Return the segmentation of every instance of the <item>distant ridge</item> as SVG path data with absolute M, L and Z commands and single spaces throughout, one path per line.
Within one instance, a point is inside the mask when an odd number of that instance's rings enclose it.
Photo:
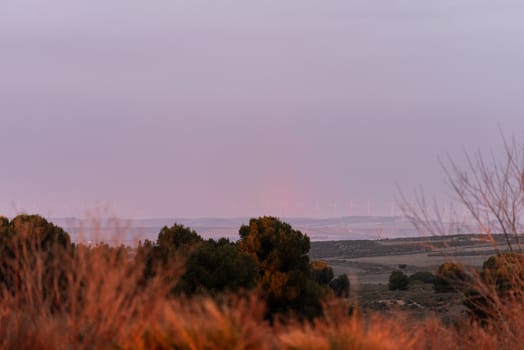
M 118 220 L 107 218 L 94 220 L 74 218 L 51 218 L 50 220 L 68 231 L 74 241 L 92 241 L 121 242 L 127 244 L 133 244 L 146 239 L 155 240 L 158 233 L 163 226 L 172 226 L 175 222 L 190 227 L 206 238 L 214 238 L 225 237 L 234 240 L 238 240 L 238 231 L 241 225 L 249 223 L 249 218 L 162 218 L 124 219 Z M 285 217 L 281 219 L 309 236 L 312 241 L 345 240 L 398 238 L 418 236 L 417 232 L 407 220 L 398 216 L 347 216 L 331 218 L 301 218 Z

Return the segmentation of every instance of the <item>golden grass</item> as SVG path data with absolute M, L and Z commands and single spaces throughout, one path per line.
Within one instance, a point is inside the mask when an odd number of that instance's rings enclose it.
M 127 256 L 125 252 L 103 246 L 90 247 L 77 246 L 75 254 L 68 258 L 58 252 L 50 262 L 44 263 L 45 259 L 41 253 L 37 253 L 35 258 L 24 256 L 25 252 L 9 262 L 20 275 L 20 286 L 14 294 L 4 289 L 0 294 L 0 349 L 227 349 L 311 349 L 326 350 L 357 349 L 362 350 L 395 349 L 519 349 L 524 343 L 524 302 L 520 297 L 502 301 L 495 297 L 497 317 L 483 326 L 466 321 L 461 325 L 444 326 L 437 318 L 428 318 L 422 321 L 411 320 L 407 315 L 400 314 L 393 318 L 378 314 L 362 315 L 357 310 L 350 315 L 346 301 L 334 300 L 325 304 L 325 316 L 312 322 L 301 322 L 290 317 L 270 325 L 264 318 L 264 304 L 255 296 L 225 296 L 219 301 L 204 297 L 188 299 L 167 297 L 168 291 L 161 274 L 145 285 L 140 283 L 143 264 Z M 169 274 L 179 275 L 183 264 L 177 263 Z M 66 272 L 53 275 L 53 270 Z M 61 288 L 65 280 L 68 288 Z

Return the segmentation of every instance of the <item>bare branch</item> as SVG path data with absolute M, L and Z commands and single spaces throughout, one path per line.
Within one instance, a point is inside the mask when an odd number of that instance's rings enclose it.
M 517 142 L 515 138 L 509 140 L 503 137 L 503 156 L 496 156 L 492 151 L 488 158 L 479 151 L 472 153 L 464 152 L 465 163 L 459 163 L 448 155 L 446 161 L 438 160 L 446 176 L 447 182 L 451 189 L 458 204 L 464 208 L 468 214 L 463 223 L 472 222 L 480 234 L 485 234 L 489 241 L 495 243 L 494 234 L 502 234 L 506 245 L 509 250 L 522 250 L 519 238 L 523 231 L 524 189 L 524 144 Z M 401 192 L 400 207 L 404 214 L 421 234 L 443 234 L 447 223 L 448 229 L 457 231 L 461 229 L 460 221 L 455 217 L 445 218 L 441 209 L 434 202 L 430 208 L 422 190 L 416 191 L 414 203 L 410 202 Z M 471 227 L 470 223 L 465 227 Z

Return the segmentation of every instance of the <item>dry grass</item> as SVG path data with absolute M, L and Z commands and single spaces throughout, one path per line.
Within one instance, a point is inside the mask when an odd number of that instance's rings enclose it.
M 246 297 L 225 296 L 220 302 L 207 298 L 167 298 L 168 290 L 160 274 L 148 284 L 141 283 L 143 263 L 128 256 L 125 250 L 112 249 L 103 245 L 94 247 L 78 246 L 73 255 L 55 253 L 50 261 L 46 260 L 47 252 L 40 252 L 35 255 L 24 252 L 10 261 L 11 267 L 19 272 L 20 283 L 15 294 L 5 289 L 0 292 L 0 349 L 251 349 L 366 349 L 518 349 L 524 342 L 524 303 L 522 298 L 501 299 L 493 297 L 497 317 L 483 325 L 467 322 L 461 325 L 445 326 L 434 317 L 422 321 L 410 320 L 407 315 L 398 314 L 393 318 L 378 314 L 363 316 L 357 310 L 350 315 L 348 305 L 341 301 L 333 301 L 325 305 L 325 316 L 309 324 L 288 318 L 271 325 L 264 319 L 264 304 L 254 296 Z M 179 262 L 169 274 L 180 275 L 182 266 Z M 493 296 L 494 290 L 485 290 Z

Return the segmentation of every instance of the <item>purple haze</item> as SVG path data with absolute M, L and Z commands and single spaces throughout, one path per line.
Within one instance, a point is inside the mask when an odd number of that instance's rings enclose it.
M 398 214 L 393 203 L 397 184 L 408 191 L 422 183 L 430 193 L 446 194 L 437 155 L 459 155 L 462 149 L 493 149 L 500 145 L 500 131 L 522 138 L 524 129 L 524 38 L 523 3 L 519 1 L 449 0 L 434 1 L 400 0 L 182 1 L 103 0 L 73 1 L 3 0 L 0 13 L 0 147 L 2 154 L 0 177 L 0 213 L 11 216 L 22 210 L 52 216 L 81 216 L 88 210 L 103 205 L 122 217 L 241 217 L 268 214 L 283 216 L 322 217 L 362 214 Z

